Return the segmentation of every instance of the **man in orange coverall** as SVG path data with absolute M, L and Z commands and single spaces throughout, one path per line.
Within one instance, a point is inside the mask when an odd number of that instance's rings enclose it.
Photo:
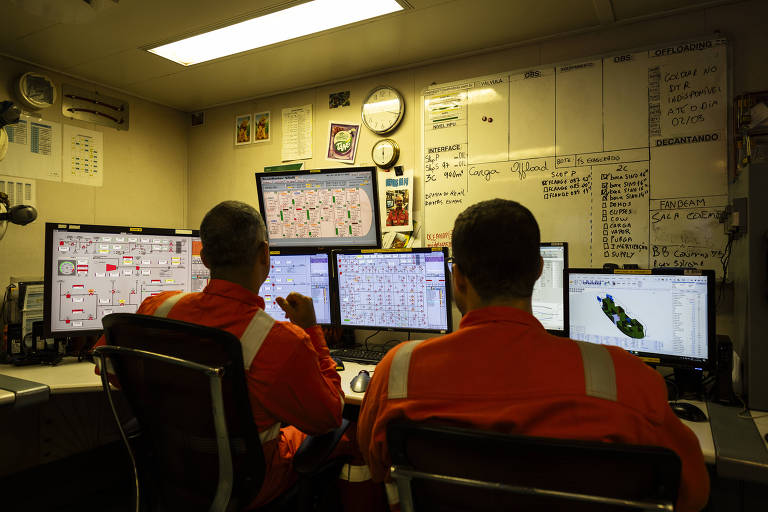
M 708 501 L 709 479 L 697 437 L 677 418 L 667 403 L 667 390 L 662 377 L 636 357 L 617 347 L 579 342 L 549 335 L 531 313 L 531 291 L 542 270 L 539 227 L 530 211 L 516 202 L 498 199 L 472 205 L 457 217 L 452 235 L 453 263 L 453 297 L 463 315 L 457 332 L 428 340 L 406 342 L 389 351 L 377 366 L 364 398 L 358 421 L 358 442 L 375 482 L 388 480 L 390 463 L 386 435 L 387 422 L 394 419 L 429 420 L 501 432 L 554 438 L 592 440 L 663 446 L 675 451 L 683 463 L 677 511 L 699 511 Z M 602 386 L 585 383 L 585 369 L 609 377 Z M 397 490 L 391 482 L 387 486 L 390 503 L 397 508 Z
M 402 195 L 397 195 L 395 198 L 395 208 L 390 209 L 386 221 L 386 226 L 404 226 L 408 224 L 408 212 L 407 208 L 403 208 L 403 199 Z
M 321 328 L 317 325 L 312 299 L 294 292 L 277 300 L 291 322 L 276 321 L 264 312 L 264 302 L 257 292 L 269 273 L 270 261 L 265 225 L 258 211 L 244 203 L 225 200 L 207 213 L 201 224 L 202 261 L 211 271 L 211 280 L 203 291 L 198 293 L 167 292 L 145 299 L 136 313 L 164 317 L 224 329 L 241 339 L 253 417 L 259 431 L 267 468 L 262 488 L 251 507 L 257 507 L 267 503 L 292 485 L 296 478 L 291 466 L 292 457 L 306 436 L 324 433 L 340 427 L 344 398 L 335 362 L 330 356 Z M 291 425 L 281 429 L 281 422 Z M 104 344 L 103 336 L 96 345 Z

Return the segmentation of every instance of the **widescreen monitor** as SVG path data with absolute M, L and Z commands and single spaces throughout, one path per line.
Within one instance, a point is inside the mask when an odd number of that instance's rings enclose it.
M 145 298 L 170 290 L 197 291 L 203 290 L 209 279 L 209 271 L 202 263 L 200 256 L 201 243 L 197 231 L 137 227 L 46 223 L 45 240 L 44 299 L 44 330 L 47 337 L 95 334 L 102 331 L 102 318 L 111 313 L 134 313 Z
M 554 334 L 564 336 L 568 336 L 568 316 L 566 288 L 564 284 L 564 272 L 568 267 L 568 244 L 564 242 L 541 242 L 540 247 L 540 254 L 543 260 L 542 274 L 534 286 L 532 297 L 532 312 L 546 330 Z
M 447 248 L 422 248 L 416 249 L 346 250 L 333 252 L 338 286 L 337 306 L 341 326 L 346 327 L 446 333 L 452 327 L 450 287 L 448 281 Z
M 305 251 L 288 249 L 270 252 L 270 268 L 269 275 L 259 290 L 259 295 L 265 300 L 265 311 L 276 320 L 289 321 L 283 310 L 275 300 L 279 297 L 286 298 L 292 291 L 312 298 L 317 322 L 321 324 L 327 325 L 332 323 L 331 295 L 332 291 L 331 283 L 332 269 L 330 252 L 326 251 Z
M 594 269 L 569 269 L 568 276 L 570 337 L 577 340 L 621 347 L 642 358 L 649 364 L 676 367 L 708 369 L 714 356 L 715 322 L 714 271 L 687 269 L 624 270 Z
M 265 172 L 255 174 L 259 199 L 259 207 L 266 224 L 270 246 L 274 248 L 307 247 L 326 248 L 379 248 L 380 229 L 376 166 L 352 168 L 298 171 Z

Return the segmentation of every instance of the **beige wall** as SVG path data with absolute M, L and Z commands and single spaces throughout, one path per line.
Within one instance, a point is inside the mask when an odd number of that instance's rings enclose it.
M 186 227 L 187 214 L 187 130 L 188 120 L 184 113 L 58 74 L 37 69 L 30 65 L 0 57 L 0 100 L 15 99 L 12 90 L 15 78 L 28 71 L 44 72 L 54 80 L 60 95 L 62 82 L 98 91 L 103 94 L 128 100 L 130 107 L 130 130 L 124 131 L 62 118 L 60 97 L 55 106 L 39 111 L 39 115 L 46 120 L 80 126 L 103 133 L 104 149 L 104 174 L 102 188 L 42 180 L 36 180 L 38 219 L 25 227 L 9 225 L 6 236 L 0 243 L 0 282 L 3 288 L 7 285 L 10 276 L 42 276 L 44 263 L 44 222 L 67 222 L 83 224 L 105 224 L 159 227 Z
M 606 30 L 578 35 L 451 60 L 402 71 L 207 110 L 205 125 L 190 129 L 189 222 L 196 227 L 208 209 L 221 200 L 238 199 L 257 205 L 258 201 L 253 174 L 267 165 L 280 164 L 281 109 L 310 103 L 314 106 L 313 158 L 305 162 L 305 168 L 323 168 L 339 166 L 324 159 L 329 121 L 360 123 L 360 108 L 365 95 L 375 86 L 383 83 L 394 85 L 406 99 L 406 114 L 400 127 L 387 137 L 395 138 L 401 148 L 400 164 L 416 173 L 415 199 L 416 219 L 420 214 L 422 172 L 419 160 L 419 103 L 421 91 L 431 83 L 438 83 L 539 65 L 578 59 L 622 50 L 639 48 L 692 38 L 711 37 L 718 32 L 730 41 L 732 49 L 733 94 L 768 89 L 768 68 L 765 64 L 768 35 L 764 23 L 768 16 L 768 1 L 750 1 L 654 20 L 613 27 Z M 235 147 L 233 143 L 235 115 L 265 110 L 272 112 L 272 142 Z M 378 136 L 363 128 L 355 165 L 372 165 L 370 150 Z M 351 107 L 328 109 L 328 93 L 351 90 Z M 732 316 L 728 310 L 718 317 L 718 332 L 731 333 Z
M 406 98 L 406 113 L 400 128 L 387 136 L 395 139 L 401 147 L 400 163 L 417 174 L 415 197 L 421 197 L 421 167 L 419 163 L 419 103 L 421 91 L 431 83 L 438 83 L 544 64 L 567 61 L 621 50 L 638 48 L 691 38 L 712 37 L 717 30 L 732 43 L 733 55 L 732 62 L 734 94 L 768 88 L 768 74 L 764 61 L 768 38 L 762 24 L 768 17 L 768 2 L 754 1 L 713 8 L 651 21 L 613 27 L 607 30 L 579 35 L 457 59 L 392 73 L 206 110 L 205 126 L 190 128 L 189 147 L 190 176 L 189 189 L 189 222 L 196 227 L 211 206 L 224 199 L 237 199 L 258 204 L 253 173 L 267 165 L 280 164 L 281 109 L 312 103 L 314 109 L 313 158 L 305 161 L 305 168 L 324 168 L 339 166 L 324 159 L 329 120 L 360 123 L 360 108 L 365 95 L 375 86 L 384 83 L 395 86 Z M 272 140 L 268 143 L 234 147 L 234 119 L 237 114 L 265 111 L 272 112 Z M 372 165 L 370 154 L 372 146 L 380 137 L 363 128 L 355 165 Z M 328 109 L 328 93 L 351 90 L 351 107 Z
M 406 98 L 406 114 L 400 127 L 390 136 L 401 145 L 400 164 L 416 172 L 417 217 L 421 193 L 421 167 L 419 163 L 419 98 L 421 90 L 430 84 L 642 47 L 691 38 L 710 37 L 718 30 L 732 45 L 733 94 L 768 89 L 768 73 L 765 62 L 768 34 L 763 25 L 768 17 L 768 2 L 755 0 L 655 20 L 614 27 L 604 30 L 459 58 L 402 71 L 206 110 L 204 126 L 188 128 L 186 114 L 99 87 L 102 93 L 128 99 L 131 105 L 131 129 L 126 132 L 84 124 L 104 133 L 105 155 L 104 186 L 98 188 L 37 180 L 38 221 L 26 227 L 10 226 L 4 240 L 0 241 L 0 283 L 6 284 L 10 275 L 42 275 L 43 260 L 43 227 L 46 220 L 85 223 L 197 227 L 209 207 L 228 198 L 258 204 L 253 173 L 267 165 L 280 164 L 281 114 L 282 109 L 310 103 L 314 106 L 313 158 L 305 162 L 307 169 L 339 166 L 324 159 L 329 120 L 359 123 L 361 103 L 367 91 L 382 83 L 394 85 Z M 234 115 L 266 110 L 272 111 L 272 141 L 265 143 L 234 147 Z M 0 100 L 11 97 L 12 79 L 33 67 L 0 57 Z M 370 149 L 378 137 L 363 128 L 355 165 L 372 165 Z M 351 90 L 351 106 L 332 110 L 328 108 L 328 93 Z M 44 119 L 63 122 L 59 104 L 41 112 Z M 720 318 L 718 332 L 730 332 L 730 314 Z M 50 72 L 58 87 L 63 82 L 89 86 Z

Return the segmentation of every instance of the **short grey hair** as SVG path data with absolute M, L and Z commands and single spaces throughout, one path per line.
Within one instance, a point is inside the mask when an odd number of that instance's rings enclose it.
M 202 244 L 202 254 L 211 269 L 238 266 L 250 264 L 256 260 L 259 247 L 266 239 L 266 227 L 261 215 L 255 208 L 243 202 L 237 201 L 224 201 L 213 207 L 205 216 L 201 224 L 200 233 Z

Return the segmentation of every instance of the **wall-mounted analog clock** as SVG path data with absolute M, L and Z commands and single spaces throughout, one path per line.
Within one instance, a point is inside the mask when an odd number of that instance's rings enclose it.
M 375 88 L 366 96 L 362 106 L 362 120 L 368 129 L 377 134 L 383 135 L 392 131 L 397 127 L 403 118 L 405 107 L 405 103 L 403 97 L 397 90 L 390 86 L 383 85 Z

